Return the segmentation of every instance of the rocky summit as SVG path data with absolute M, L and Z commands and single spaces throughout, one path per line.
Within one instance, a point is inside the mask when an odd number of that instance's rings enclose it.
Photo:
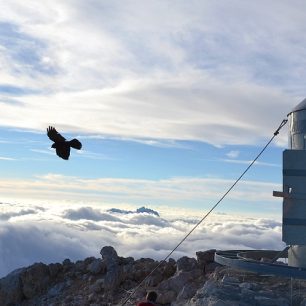
M 170 259 L 166 262 L 159 262 L 149 258 L 143 258 L 135 260 L 131 257 L 120 257 L 112 246 L 106 246 L 101 249 L 101 258 L 90 257 L 72 263 L 68 258 L 61 263 L 54 263 L 47 265 L 43 263 L 36 263 L 31 266 L 13 271 L 5 277 L 0 280 L 0 305 L 7 306 L 39 306 L 82 305 L 87 306 L 122 305 L 130 297 L 125 305 L 135 305 L 139 301 L 143 300 L 148 290 L 155 290 L 158 294 L 157 305 L 218 306 L 232 305 L 237 306 L 287 306 L 291 305 L 306 306 L 306 282 L 268 276 L 261 276 L 221 266 L 214 262 L 214 250 L 196 252 L 196 258 L 183 257 L 177 260 Z M 138 289 L 134 292 L 135 288 L 145 279 Z M 150 272 L 155 269 L 154 273 Z

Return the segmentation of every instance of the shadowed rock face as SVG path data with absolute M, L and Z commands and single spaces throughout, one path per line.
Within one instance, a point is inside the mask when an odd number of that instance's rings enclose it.
M 119 256 L 113 247 L 106 246 L 101 249 L 101 258 L 90 257 L 73 263 L 68 258 L 61 263 L 44 264 L 39 262 L 29 267 L 16 270 L 0 280 L 0 306 L 64 305 L 119 305 L 127 298 L 129 293 L 160 263 L 149 258 L 143 258 L 135 260 L 131 257 L 125 258 Z M 260 277 L 253 274 L 231 270 L 214 263 L 214 250 L 196 252 L 196 258 L 189 258 L 185 256 L 177 260 L 171 259 L 167 262 L 163 262 L 155 272 L 147 278 L 131 298 L 129 305 L 135 305 L 137 301 L 144 299 L 147 290 L 155 290 L 158 294 L 158 305 L 216 306 L 221 305 L 253 306 L 266 305 L 289 306 L 291 298 L 289 294 L 291 285 L 288 280 L 266 277 Z M 293 286 L 294 305 L 302 306 L 306 304 L 306 284 L 300 282 L 297 287 Z
M 0 280 L 0 301 L 6 305 L 12 304 L 16 304 L 23 300 L 24 299 L 24 295 L 22 289 L 22 284 L 20 276 L 21 276 L 25 269 L 19 269 L 12 272 L 5 277 Z

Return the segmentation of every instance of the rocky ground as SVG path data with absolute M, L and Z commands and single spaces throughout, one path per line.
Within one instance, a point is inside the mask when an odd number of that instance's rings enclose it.
M 37 263 L 31 266 L 14 271 L 0 280 L 0 305 L 20 306 L 45 305 L 51 306 L 68 305 L 100 306 L 107 305 L 121 305 L 136 287 L 160 262 L 147 258 L 137 259 L 120 257 L 111 246 L 102 247 L 101 254 L 102 258 L 91 257 L 72 263 L 68 258 L 61 263 L 49 264 Z M 241 271 L 236 271 L 229 268 L 220 266 L 214 262 L 214 250 L 196 252 L 196 258 L 182 257 L 176 261 L 172 259 L 164 263 L 147 279 L 125 305 L 135 305 L 137 301 L 142 300 L 148 290 L 154 290 L 158 292 L 158 305 L 217 306 L 233 305 L 238 306 L 266 305 L 271 306 L 285 306 L 289 305 L 306 306 L 306 282 L 278 278 L 267 276 L 259 276 Z

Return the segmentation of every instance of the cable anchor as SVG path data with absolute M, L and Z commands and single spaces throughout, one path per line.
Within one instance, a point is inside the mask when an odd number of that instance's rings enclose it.
M 277 130 L 274 132 L 274 136 L 276 136 L 280 133 L 279 132 L 283 126 L 285 126 L 288 121 L 287 119 L 284 119 L 281 123 Z

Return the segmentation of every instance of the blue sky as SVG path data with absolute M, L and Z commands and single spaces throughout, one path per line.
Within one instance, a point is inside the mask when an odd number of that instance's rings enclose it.
M 135 208 L 144 205 L 163 212 L 176 211 L 180 217 L 192 212 L 199 217 L 216 202 L 259 152 L 291 109 L 306 97 L 305 81 L 306 75 L 306 4 L 302 1 L 192 1 L 103 1 L 16 0 L 0 2 L 0 168 L 0 202 L 16 204 L 17 213 L 12 206 L 3 206 L 4 213 L 13 210 L 9 226 L 25 221 L 38 227 L 27 213 L 24 220 L 21 212 L 38 203 L 48 206 L 47 211 L 61 205 L 93 205 L 103 210 L 108 207 Z M 256 164 L 218 209 L 219 212 L 252 218 L 281 219 L 281 199 L 272 197 L 273 190 L 281 190 L 282 152 L 287 147 L 287 125 Z M 82 151 L 72 151 L 69 161 L 59 159 L 51 147 L 51 142 L 46 135 L 46 128 L 52 125 L 68 139 L 76 137 L 83 143 Z M 51 212 L 49 222 L 55 222 L 55 215 Z
M 90 202 L 100 202 L 102 206 L 104 202 L 116 204 L 144 205 L 179 207 L 200 210 L 204 211 L 212 205 L 242 172 L 259 152 L 260 146 L 227 145 L 223 147 L 218 147 L 201 142 L 191 141 L 126 140 L 106 137 L 102 139 L 90 138 L 86 136 L 78 135 L 84 147 L 82 152 L 72 151 L 70 161 L 64 161 L 56 156 L 45 133 L 38 133 L 19 131 L 9 128 L 1 130 L 0 138 L 2 177 L 3 184 L 2 193 L 6 201 L 10 198 L 16 200 L 29 199 L 49 200 L 50 192 L 54 200 L 78 201 L 80 194 Z M 222 206 L 222 211 L 228 212 L 233 211 L 252 215 L 266 213 L 270 215 L 278 211 L 280 207 L 272 196 L 272 190 L 280 188 L 282 148 L 273 145 L 267 149 L 263 156 L 245 176 L 245 182 L 235 188 L 233 195 L 228 198 Z M 81 180 L 87 182 L 85 186 L 81 184 L 73 188 L 68 186 Z M 67 185 L 64 190 L 73 192 L 68 194 L 62 193 L 63 185 Z M 55 176 L 60 176 L 59 184 L 54 183 Z M 66 137 L 71 138 L 76 135 L 67 132 Z M 29 184 L 24 195 L 24 184 Z M 138 188 L 142 190 L 141 196 L 137 195 Z M 263 185 L 264 191 L 260 188 L 257 184 Z M 263 208 L 258 212 L 258 205 Z M 119 184 L 123 189 L 117 190 Z M 243 192 L 242 199 L 238 194 Z M 262 192 L 262 196 L 255 197 Z

